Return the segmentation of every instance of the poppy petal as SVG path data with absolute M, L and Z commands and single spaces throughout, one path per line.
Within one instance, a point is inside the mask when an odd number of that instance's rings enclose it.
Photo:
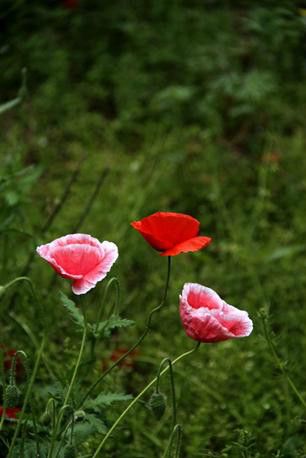
M 195 252 L 200 250 L 204 248 L 210 244 L 212 240 L 212 238 L 204 236 L 197 236 L 178 244 L 171 248 L 159 254 L 162 256 L 173 256 L 177 255 L 181 253 L 191 252 Z
M 212 289 L 196 283 L 186 283 L 183 288 L 182 293 L 180 297 L 181 302 L 195 309 L 203 308 L 204 307 L 210 310 L 222 310 L 224 306 L 224 302 L 216 292 Z
M 213 316 L 207 313 L 201 317 L 193 316 L 192 317 L 187 313 L 186 315 L 182 314 L 181 315 L 182 320 L 184 324 L 185 331 L 188 336 L 196 340 L 206 343 L 210 343 L 214 342 L 223 341 L 234 337 L 234 335 L 230 332 Z
M 157 212 L 147 217 L 146 217 L 139 221 L 135 221 L 131 223 L 132 227 L 138 231 L 148 242 L 154 249 L 161 251 L 169 249 L 178 244 L 197 235 L 199 231 L 200 222 L 191 216 L 185 214 L 172 212 Z
M 80 279 L 73 282 L 72 286 L 72 290 L 76 295 L 84 294 L 96 286 L 97 282 L 98 282 L 104 279 L 114 263 L 118 257 L 118 249 L 116 245 L 111 242 L 106 241 L 100 244 L 101 251 L 104 253 L 98 265 L 96 265 L 94 269 L 90 271 Z

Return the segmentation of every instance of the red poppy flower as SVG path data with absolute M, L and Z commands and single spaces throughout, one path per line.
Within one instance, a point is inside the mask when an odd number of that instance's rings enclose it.
M 6 408 L 5 411 L 5 418 L 10 419 L 17 419 L 17 415 L 21 412 L 21 408 L 17 407 L 14 407 L 10 408 Z M 2 406 L 0 406 L 0 417 L 2 417 L 4 409 L 4 407 Z
M 170 212 L 157 212 L 141 220 L 132 222 L 132 227 L 137 230 L 152 247 L 161 252 L 160 256 L 174 256 L 186 252 L 195 252 L 207 246 L 212 240 L 209 236 L 198 236 L 200 224 L 198 220 L 186 214 Z

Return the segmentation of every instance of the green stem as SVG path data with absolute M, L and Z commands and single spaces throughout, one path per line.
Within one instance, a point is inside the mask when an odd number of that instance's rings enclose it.
M 48 455 L 48 458 L 52 458 L 53 453 L 55 445 L 57 435 L 61 422 L 65 410 L 68 406 L 68 403 L 74 384 L 77 374 L 81 361 L 84 352 L 86 340 L 87 332 L 87 323 L 84 314 L 84 327 L 82 339 L 80 348 L 78 356 L 67 392 L 64 400 L 63 405 L 60 411 L 54 427 L 52 437 L 51 444 Z
M 36 359 L 33 371 L 29 382 L 25 396 L 24 402 L 23 403 L 22 410 L 18 419 L 17 427 L 16 427 L 12 441 L 10 445 L 8 456 L 7 458 L 11 458 L 16 441 L 17 438 L 21 427 L 25 412 L 26 407 L 27 407 L 32 389 L 37 373 L 40 362 L 42 356 L 43 350 L 45 343 L 45 336 L 43 336 L 41 344 L 39 349 L 38 350 Z
M 25 281 L 30 287 L 31 294 L 34 300 L 37 307 L 38 312 L 37 321 L 43 323 L 42 317 L 44 316 L 44 311 L 39 300 L 37 296 L 32 282 L 30 278 L 26 276 L 20 276 L 11 281 L 5 285 L 3 286 L 4 290 L 3 292 L 15 284 L 22 281 Z
M 118 309 L 120 296 L 120 287 L 118 279 L 114 277 L 110 279 L 105 288 L 98 312 L 95 329 L 95 332 L 97 332 L 98 327 L 101 320 L 103 310 L 105 309 L 104 305 L 110 288 L 113 283 L 116 285 L 116 300 L 114 306 L 112 307 L 111 308 L 108 315 L 109 318 L 113 312 Z
M 177 435 L 177 443 L 175 455 L 175 458 L 179 458 L 179 454 L 181 446 L 182 428 L 180 424 L 176 424 L 173 429 L 170 436 L 167 446 L 167 447 L 162 457 L 163 458 L 169 458 L 175 435 Z
M 84 327 L 82 339 L 80 348 L 77 360 L 74 369 L 68 389 L 64 400 L 63 405 L 60 411 L 53 431 L 50 449 L 49 448 L 48 458 L 52 458 L 53 453 L 57 434 L 65 410 L 68 406 L 68 402 L 74 385 L 77 374 L 81 361 L 84 352 L 86 340 L 87 332 L 87 324 L 86 319 L 84 314 Z
M 164 292 L 161 302 L 158 306 L 151 310 L 147 320 L 146 327 L 143 333 L 132 347 L 124 354 L 101 375 L 89 388 L 83 397 L 78 406 L 80 408 L 93 391 L 115 367 L 119 365 L 124 359 L 138 347 L 147 335 L 151 329 L 151 325 L 152 319 L 154 314 L 160 310 L 165 304 L 167 297 L 169 286 L 171 271 L 171 257 L 168 257 L 167 274 Z
M 76 377 L 78 370 L 83 354 L 85 347 L 86 338 L 87 332 L 87 325 L 85 321 L 81 345 L 77 361 L 74 370 L 68 389 L 66 394 L 65 399 L 63 404 L 67 406 L 68 402 Z
M 100 443 L 94 454 L 91 458 L 97 458 L 99 453 L 103 448 L 106 442 L 113 432 L 117 427 L 122 420 L 124 419 L 127 414 L 138 401 L 157 381 L 158 377 L 155 377 L 152 381 L 147 384 L 143 390 L 135 397 L 114 423 Z M 172 367 L 181 360 L 195 352 L 200 346 L 200 342 L 197 342 L 196 346 L 192 349 L 180 355 L 172 361 Z M 159 377 L 163 376 L 169 369 L 169 365 L 159 373 Z
M 34 299 L 38 309 L 41 315 L 39 316 L 43 316 L 43 312 L 40 301 L 39 301 L 34 288 L 32 281 L 29 277 L 25 276 L 20 276 L 11 281 L 4 286 L 4 291 L 19 282 L 27 282 L 30 287 L 31 294 Z M 30 338 L 37 351 L 40 345 L 39 344 L 36 339 L 33 333 L 26 323 L 21 322 L 14 314 L 10 313 L 9 316 L 11 318 L 17 323 Z M 42 358 L 47 370 L 54 380 L 58 378 L 53 372 L 49 365 L 46 355 L 42 354 Z
M 74 421 L 74 414 L 72 414 L 71 421 L 69 421 L 64 429 L 61 433 L 61 438 L 59 443 L 57 452 L 55 456 L 55 458 L 58 458 L 59 453 L 61 452 L 65 437 L 70 426 L 71 426 L 70 443 L 72 444 L 73 435 Z
M 32 282 L 30 278 L 25 276 L 20 276 L 11 281 L 5 285 L 4 284 L 4 288 L 5 290 L 9 288 L 14 285 L 14 284 L 18 282 L 23 281 L 27 282 L 30 286 L 32 294 L 35 299 L 37 299 L 36 296 Z
M 91 360 L 94 361 L 95 359 L 95 348 L 97 340 L 97 337 L 96 337 L 100 321 L 101 321 L 102 314 L 105 307 L 104 307 L 108 292 L 113 283 L 114 283 L 116 290 L 116 299 L 114 305 L 110 309 L 107 318 L 109 318 L 113 313 L 117 311 L 119 307 L 120 295 L 120 285 L 118 280 L 115 276 L 108 281 L 108 282 L 104 290 L 101 302 L 99 308 L 95 326 L 93 334 L 91 338 Z
M 6 412 L 6 403 L 4 398 L 4 403 L 2 413 L 0 424 L 0 432 L 2 431 L 5 418 Z
M 9 316 L 23 331 L 28 337 L 31 341 L 37 351 L 39 347 L 39 343 L 35 337 L 32 331 L 26 323 L 22 321 L 16 316 L 12 313 L 10 313 Z M 48 360 L 44 353 L 42 355 L 42 360 L 50 376 L 53 380 L 60 380 L 62 383 L 63 381 L 60 376 L 55 374 L 52 368 L 51 368 Z
M 276 364 L 279 368 L 281 371 L 283 375 L 287 380 L 291 388 L 300 402 L 303 406 L 305 409 L 306 407 L 306 403 L 304 399 L 291 378 L 288 373 L 277 353 L 275 346 L 271 338 L 269 331 L 267 327 L 266 318 L 262 317 L 263 326 L 264 334 L 272 355 Z
M 166 363 L 168 364 L 169 368 L 169 374 L 171 387 L 172 407 L 172 427 L 174 428 L 177 422 L 177 416 L 176 401 L 175 388 L 174 377 L 171 359 L 169 358 L 164 358 L 160 364 L 157 376 L 156 389 L 157 394 L 159 391 L 159 386 L 161 370 L 162 366 Z

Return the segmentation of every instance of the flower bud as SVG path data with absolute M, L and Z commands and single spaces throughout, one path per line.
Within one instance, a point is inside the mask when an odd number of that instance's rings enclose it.
M 154 415 L 158 420 L 162 417 L 165 411 L 167 398 L 166 398 L 165 394 L 164 394 L 160 392 L 153 392 L 148 402 L 148 406 Z
M 4 396 L 4 401 L 6 406 L 9 407 L 14 407 L 18 404 L 19 398 L 19 391 L 16 385 L 12 384 L 10 384 L 6 386 Z

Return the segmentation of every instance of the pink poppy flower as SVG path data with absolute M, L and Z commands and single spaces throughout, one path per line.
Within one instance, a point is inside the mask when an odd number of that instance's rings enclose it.
M 187 335 L 192 338 L 199 341 L 208 343 L 221 341 L 248 336 L 252 332 L 253 324 L 246 311 L 239 310 L 223 301 L 216 292 L 211 289 L 196 283 L 186 283 L 180 296 L 180 316 Z
M 118 257 L 118 248 L 114 243 L 106 241 L 102 242 L 86 234 L 71 234 L 59 238 L 47 244 L 37 247 L 37 253 L 53 267 L 53 269 L 63 277 L 72 280 L 72 291 L 78 295 L 87 293 L 91 289 L 95 287 L 96 283 L 104 279 Z

